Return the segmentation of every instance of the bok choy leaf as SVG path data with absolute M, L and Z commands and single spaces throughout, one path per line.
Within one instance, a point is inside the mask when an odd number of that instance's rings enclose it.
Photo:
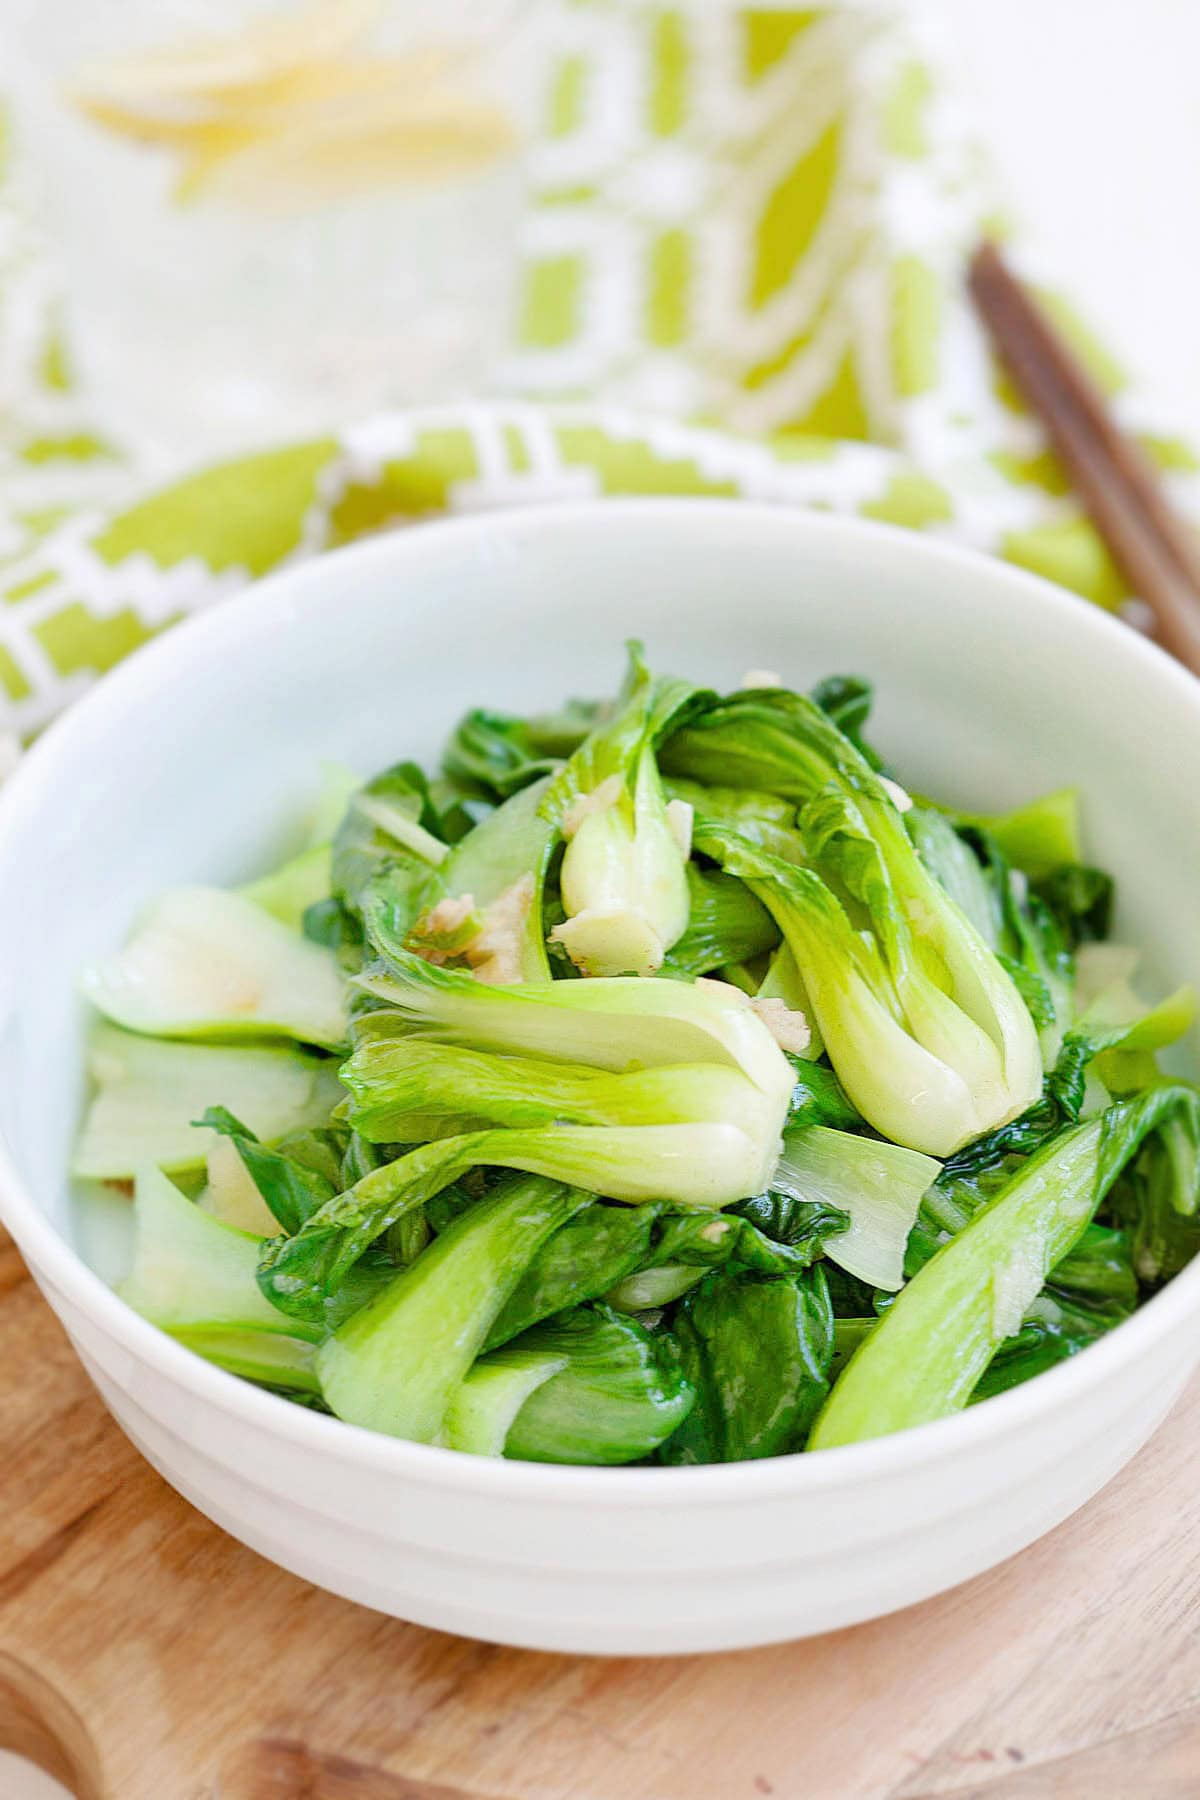
M 905 1248 L 923 1196 L 942 1170 L 937 1160 L 893 1144 L 815 1126 L 785 1133 L 783 1153 L 771 1181 L 771 1191 L 799 1201 L 815 1202 L 846 1214 L 848 1226 L 825 1241 L 825 1254 L 849 1272 L 873 1287 L 894 1292 L 903 1285 Z
M 477 1430 L 484 1401 L 497 1414 L 496 1427 L 476 1439 L 495 1443 L 505 1422 L 502 1454 L 521 1460 L 601 1465 L 640 1461 L 670 1438 L 692 1406 L 694 1395 L 675 1355 L 665 1354 L 662 1342 L 632 1320 L 601 1304 L 562 1313 L 477 1362 L 466 1378 L 452 1407 L 446 1441 L 461 1448 L 464 1412 Z M 514 1381 L 529 1381 L 528 1390 L 513 1410 Z M 530 1381 L 535 1363 L 544 1379 Z
M 118 1292 L 134 1310 L 198 1353 L 234 1373 L 278 1387 L 318 1392 L 313 1349 L 322 1331 L 284 1317 L 260 1294 L 256 1279 L 259 1239 L 220 1222 L 188 1200 L 160 1170 L 150 1167 L 139 1172 L 136 1183 L 134 1261 Z
M 315 1361 L 323 1395 L 338 1417 L 392 1435 L 431 1443 L 439 1437 L 449 1405 L 484 1342 L 494 1320 L 541 1242 L 589 1198 L 559 1183 L 527 1177 L 509 1178 L 454 1222 L 433 1244 L 320 1347 Z
M 1066 789 L 1004 814 L 967 813 L 910 791 L 867 738 L 871 684 L 840 675 L 801 695 L 759 670 L 726 698 L 650 670 L 635 643 L 620 695 L 523 718 L 479 706 L 462 718 L 434 775 L 405 760 L 366 780 L 334 770 L 299 853 L 240 890 L 176 889 L 150 907 L 124 950 L 90 970 L 92 1095 L 74 1168 L 120 1188 L 137 1176 L 128 1302 L 197 1354 L 298 1404 L 376 1430 L 491 1457 L 562 1462 L 688 1464 L 792 1454 L 897 1431 L 984 1401 L 1091 1347 L 1200 1252 L 1200 1090 L 1173 1078 L 1197 1006 L 1189 988 L 1149 1005 L 1135 986 L 1138 952 L 1108 942 L 1113 879 L 1085 862 L 1077 794 Z M 92 1190 L 80 1203 L 119 1210 L 121 1197 Z
M 1200 1143 L 1200 1092 L 1183 1084 L 1162 1084 L 1060 1134 L 1022 1166 L 996 1197 L 913 1277 L 843 1371 L 816 1425 L 810 1448 L 825 1448 L 882 1435 L 939 1418 L 965 1407 L 999 1345 L 1016 1333 L 1051 1270 L 1077 1242 L 1101 1201 L 1148 1136 L 1175 1121 L 1184 1126 L 1190 1146 Z
M 724 1272 L 710 1276 L 683 1301 L 673 1327 L 680 1343 L 684 1371 L 697 1393 L 695 1407 L 659 1454 L 671 1463 L 733 1461 L 785 1454 L 803 1447 L 810 1425 L 827 1393 L 834 1341 L 833 1316 L 823 1270 L 818 1266 L 789 1277 L 770 1279 Z
M 236 1094 L 260 1137 L 268 1143 L 295 1129 L 323 1122 L 338 1096 L 334 1064 L 290 1046 L 197 1044 L 144 1037 L 103 1023 L 95 1027 L 88 1040 L 87 1067 L 95 1086 L 72 1161 L 72 1173 L 87 1179 L 129 1179 L 143 1166 L 154 1165 L 174 1173 L 201 1167 L 211 1142 L 208 1132 L 193 1125 L 198 1114 L 223 1096 Z
M 613 717 L 591 732 L 552 780 L 541 810 L 567 840 L 559 881 L 565 917 L 552 934 L 581 972 L 589 976 L 654 975 L 688 924 L 690 899 L 686 871 L 690 847 L 690 823 L 685 805 L 666 801 L 654 754 L 657 742 L 703 700 L 687 682 L 652 677 L 634 644 L 628 678 Z
M 216 888 L 193 887 L 170 890 L 148 908 L 122 952 L 87 969 L 82 982 L 85 995 L 107 1019 L 129 1030 L 166 1038 L 223 1039 L 282 1036 L 329 1048 L 340 1046 L 346 1035 L 347 1021 L 342 976 L 333 958 L 244 897 Z

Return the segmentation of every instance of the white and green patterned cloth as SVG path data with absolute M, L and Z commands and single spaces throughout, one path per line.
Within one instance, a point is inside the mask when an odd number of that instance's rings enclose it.
M 45 263 L 26 224 L 0 139 L 0 728 L 26 737 L 145 638 L 283 563 L 426 514 L 620 493 L 721 495 L 852 512 L 936 532 L 1041 571 L 1106 607 L 1120 604 L 1124 589 L 1034 426 L 992 364 L 961 288 L 964 259 L 990 214 L 986 183 L 960 111 L 936 78 L 920 29 L 908 9 L 849 0 L 797 9 L 741 7 L 718 0 L 660 7 L 632 0 L 561 0 L 536 147 L 517 340 L 499 399 L 350 421 L 338 435 L 220 464 L 156 492 L 114 449 L 121 421 L 90 422 L 73 390 Z M 1129 422 L 1140 427 L 1136 397 L 1115 365 L 1057 300 L 1058 314 Z M 1196 461 L 1179 441 L 1142 432 L 1186 505 L 1200 502 Z

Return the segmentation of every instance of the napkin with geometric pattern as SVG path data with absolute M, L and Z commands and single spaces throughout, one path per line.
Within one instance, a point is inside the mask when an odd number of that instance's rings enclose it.
M 935 533 L 1026 565 L 1108 608 L 1122 604 L 1125 589 L 1040 434 L 991 358 L 963 290 L 964 264 L 982 229 L 1004 230 L 969 123 L 938 73 L 936 53 L 908 8 L 843 0 L 799 8 L 564 0 L 543 77 L 513 350 L 490 394 L 475 404 L 379 412 L 317 440 L 285 444 L 155 484 L 121 448 L 121 421 L 91 419 L 72 382 L 47 253 L 22 210 L 18 160 L 0 131 L 0 730 L 27 738 L 140 642 L 283 564 L 428 515 L 617 494 L 719 495 L 852 513 Z M 1012 250 L 1120 411 L 1167 473 L 1179 501 L 1200 511 L 1198 464 L 1185 444 L 1150 428 L 1125 373 L 1024 257 L 1019 237 Z

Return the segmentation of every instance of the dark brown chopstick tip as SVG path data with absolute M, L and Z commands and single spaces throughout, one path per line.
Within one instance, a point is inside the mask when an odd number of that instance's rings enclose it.
M 1153 611 L 1159 643 L 1196 674 L 1200 676 L 1200 544 L 1190 523 L 1179 516 L 1166 496 L 1160 477 L 1143 450 L 1118 424 L 1106 400 L 1043 307 L 1010 268 L 996 243 L 986 239 L 973 254 L 967 272 L 968 290 L 1000 356 L 1029 407 L 1044 425 L 1052 446 L 1070 474 L 1092 520 L 1132 588 Z

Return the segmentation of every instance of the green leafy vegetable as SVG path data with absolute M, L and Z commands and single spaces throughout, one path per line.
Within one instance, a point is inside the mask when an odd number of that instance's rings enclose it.
M 1126 1224 L 1130 1236 L 1133 1266 L 1139 1279 L 1153 1287 L 1180 1272 L 1200 1249 L 1200 1144 L 1190 1119 L 1185 1115 L 1168 1120 L 1146 1147 L 1113 1196 L 1113 1213 Z
M 132 1269 L 121 1286 L 122 1297 L 139 1312 L 166 1327 L 195 1326 L 218 1323 L 311 1336 L 280 1316 L 259 1291 L 256 1279 L 258 1239 L 220 1223 L 196 1207 L 161 1171 L 150 1167 L 137 1173 L 135 1209 L 135 1251 Z
M 812 1125 L 824 1125 L 840 1131 L 863 1129 L 864 1123 L 861 1116 L 850 1102 L 833 1070 L 822 1064 L 791 1056 L 789 1060 L 793 1074 L 793 1085 L 787 1123 L 789 1129 Z
M 571 700 L 559 712 L 524 719 L 480 709 L 469 712 L 459 724 L 448 743 L 442 760 L 445 774 L 471 791 L 483 793 L 499 802 L 554 771 L 613 710 L 607 702 Z
M 707 784 L 678 777 L 668 777 L 664 783 L 664 790 L 672 801 L 677 800 L 691 809 L 695 819 L 734 829 L 757 845 L 789 860 L 803 860 L 803 845 L 795 829 L 796 807 L 794 802 L 765 792 Z
M 542 1241 L 588 1198 L 560 1184 L 527 1177 L 509 1179 L 452 1224 L 422 1255 L 322 1345 L 316 1358 L 322 1394 L 338 1417 L 392 1435 L 432 1443 L 441 1432 L 448 1406 L 484 1342 L 494 1320 Z
M 333 839 L 331 874 L 333 896 L 352 917 L 361 913 L 368 893 L 384 891 L 395 908 L 402 905 L 410 924 L 435 888 L 434 874 L 449 854 L 449 846 L 437 835 L 440 822 L 423 772 L 412 762 L 400 762 L 355 791 Z
M 644 1459 L 668 1439 L 690 1410 L 694 1395 L 676 1360 L 664 1353 L 664 1345 L 635 1322 L 600 1304 L 560 1314 L 475 1364 L 461 1391 L 469 1397 L 479 1381 L 492 1379 L 496 1370 L 535 1356 L 560 1364 L 545 1380 L 534 1385 L 511 1419 L 504 1441 L 504 1455 L 521 1460 L 595 1464 L 619 1464 Z
M 656 742 L 698 704 L 696 692 L 687 682 L 652 677 L 636 645 L 631 645 L 630 673 L 613 718 L 592 731 L 552 780 L 541 810 L 568 841 L 559 876 L 565 918 L 552 933 L 584 975 L 600 976 L 653 975 L 688 924 L 690 894 L 685 871 L 691 842 L 686 813 L 672 812 L 663 791 L 655 756 Z
M 650 670 L 635 643 L 620 695 L 523 718 L 480 707 L 464 715 L 435 774 L 400 761 L 369 780 L 327 769 L 309 833 L 288 860 L 239 891 L 176 889 L 150 907 L 124 950 L 88 973 L 85 988 L 103 1017 L 90 1038 L 91 1097 L 73 1166 L 89 1179 L 137 1183 L 128 1302 L 199 1356 L 290 1401 L 370 1428 L 480 1455 L 562 1462 L 692 1464 L 787 1454 L 896 1431 L 986 1400 L 1089 1348 L 1200 1252 L 1200 1089 L 1170 1078 L 1197 1010 L 1190 988 L 1151 1005 L 1137 988 L 1138 951 L 1107 942 L 1114 882 L 1083 859 L 1077 794 L 1064 789 L 1005 814 L 966 813 L 906 791 L 865 736 L 874 694 L 859 676 L 831 676 L 805 697 L 760 674 L 725 698 Z
M 942 1170 L 934 1158 L 888 1143 L 816 1126 L 785 1133 L 783 1152 L 771 1181 L 772 1190 L 794 1200 L 813 1202 L 846 1214 L 848 1227 L 827 1240 L 825 1253 L 846 1270 L 875 1287 L 895 1291 L 903 1284 L 905 1247 L 922 1197 Z
M 472 922 L 461 951 L 483 980 L 503 983 L 549 981 L 550 974 L 541 924 L 542 896 L 557 831 L 542 815 L 548 783 L 540 781 L 516 793 L 455 846 L 441 872 L 440 893 L 449 900 L 452 917 L 455 900 L 470 907 Z M 423 932 L 419 921 L 409 946 L 419 948 Z
M 1034 891 L 1056 921 L 1065 943 L 1072 950 L 1084 943 L 1105 937 L 1108 933 L 1114 897 L 1113 879 L 1103 872 L 1078 863 L 1072 863 L 1051 871 L 1035 884 Z
M 977 830 L 967 835 L 979 857 L 995 895 L 1001 919 L 998 947 L 1004 964 L 1019 989 L 1039 1030 L 1039 1040 L 1045 1066 L 1053 1065 L 1074 1015 L 1074 987 L 1073 938 L 1065 935 L 1054 912 L 1029 885 L 1025 875 L 1012 869 L 995 841 Z
M 798 966 L 835 1068 L 860 1112 L 887 1136 L 917 1149 L 943 1155 L 1022 1110 L 1036 1097 L 1042 1072 L 1032 1022 L 1015 988 L 986 943 L 918 858 L 889 793 L 869 765 L 819 708 L 799 695 L 750 692 L 717 703 L 674 734 L 663 751 L 665 766 L 694 779 L 735 776 L 799 804 L 798 825 L 809 867 L 799 868 L 748 843 L 743 835 L 708 822 L 695 838 L 699 847 L 744 879 L 773 912 Z M 864 910 L 870 935 L 854 924 Z
M 997 1197 L 927 1263 L 909 1283 L 842 1373 L 813 1433 L 812 1448 L 824 1448 L 882 1435 L 938 1418 L 964 1407 L 1000 1344 L 1019 1331 L 1025 1314 L 1050 1272 L 1078 1240 L 1102 1200 L 1147 1136 L 1174 1118 L 1185 1123 L 1192 1142 L 1200 1140 L 1200 1093 L 1181 1084 L 1164 1084 L 1062 1133 L 1019 1169 Z
M 659 1224 L 653 1246 L 642 1264 L 609 1291 L 605 1298 L 623 1311 L 637 1312 L 667 1304 L 701 1281 L 707 1271 L 724 1267 L 756 1275 L 789 1275 L 810 1267 L 828 1248 L 828 1241 L 849 1226 L 849 1214 L 819 1200 L 771 1194 L 738 1203 L 728 1214 L 715 1218 L 695 1211 L 666 1217 Z
M 812 701 L 828 715 L 874 770 L 883 769 L 882 759 L 865 743 L 862 733 L 875 699 L 873 684 L 859 677 L 849 676 L 830 676 L 818 682 L 811 692 Z
M 1008 862 L 1034 880 L 1040 880 L 1066 864 L 1079 863 L 1082 856 L 1079 819 L 1078 793 L 1073 788 L 1063 788 L 1007 813 L 997 815 L 961 813 L 954 815 L 959 824 L 981 830 L 994 842 Z
M 675 1322 L 685 1372 L 696 1391 L 696 1406 L 660 1454 L 672 1463 L 731 1461 L 785 1454 L 802 1448 L 810 1426 L 828 1390 L 833 1346 L 833 1315 L 823 1271 L 818 1267 L 781 1279 L 765 1279 L 727 1272 L 712 1275 L 684 1299 Z
M 336 1048 L 347 1035 L 342 977 L 333 958 L 245 898 L 217 888 L 191 887 L 168 891 L 146 911 L 122 952 L 86 970 L 82 984 L 87 998 L 107 1019 L 130 1030 L 168 1038 L 290 1037 L 316 1045 Z
M 1120 1322 L 1122 1315 L 1071 1303 L 1047 1293 L 1033 1301 L 1018 1332 L 1001 1345 L 971 1394 L 972 1403 L 994 1396 L 1028 1380 L 1090 1346 Z
M 1123 1316 L 1137 1305 L 1138 1281 L 1132 1255 L 1133 1247 L 1129 1233 L 1121 1228 L 1093 1223 L 1087 1226 L 1076 1244 L 1055 1265 L 1050 1274 L 1050 1283 L 1056 1294 Z M 1189 1181 L 1190 1192 L 1195 1196 L 1196 1180 Z M 1178 1128 L 1170 1125 L 1168 1131 Z
M 944 1165 L 944 1178 L 951 1182 L 997 1168 L 1009 1157 L 1028 1155 L 1052 1139 L 1066 1125 L 1078 1120 L 1086 1102 L 1088 1067 L 1103 1054 L 1116 1051 L 1135 1053 L 1156 1050 L 1173 1042 L 1189 1028 L 1195 1015 L 1195 995 L 1186 986 L 1151 1010 L 1134 1001 L 1127 1010 L 1123 997 L 1114 1009 L 1122 1016 L 1112 1021 L 1105 1005 L 1094 1006 L 1065 1037 L 1055 1066 L 1047 1075 L 1041 1097 L 1020 1116 L 956 1152 Z
M 659 1217 L 659 1209 L 651 1204 L 635 1208 L 595 1202 L 562 1226 L 539 1248 L 490 1330 L 485 1349 L 500 1346 L 548 1317 L 604 1295 L 643 1264 L 649 1255 Z
M 825 1045 L 809 991 L 801 974 L 794 952 L 786 941 L 782 941 L 773 953 L 757 990 L 759 1000 L 780 1000 L 786 1009 L 805 1019 L 808 1027 L 808 1041 L 799 1054 L 805 1063 L 816 1065 L 825 1052 Z
M 946 815 L 930 807 L 914 806 L 905 816 L 905 826 L 924 864 L 992 951 L 1004 949 L 1005 914 L 1003 902 L 993 881 L 989 880 L 980 859 L 962 834 Z
M 689 862 L 686 870 L 689 892 L 688 926 L 664 959 L 664 972 L 689 977 L 706 974 L 731 964 L 744 962 L 773 949 L 779 943 L 779 932 L 770 914 L 744 883 L 720 870 L 700 870 Z
M 416 1038 L 376 1037 L 367 1032 L 342 1071 L 351 1094 L 350 1119 L 361 1134 L 373 1142 L 414 1141 L 484 1129 L 491 1124 L 519 1127 L 564 1124 L 607 1126 L 637 1126 L 736 1118 L 739 1107 L 748 1103 L 746 1078 L 738 1071 L 711 1063 L 639 1069 L 617 1074 L 584 1065 L 478 1051 Z
M 260 1142 L 256 1136 L 224 1107 L 210 1107 L 197 1122 L 229 1139 L 270 1211 L 286 1233 L 296 1233 L 319 1208 L 339 1191 L 339 1161 L 345 1133 L 312 1130 L 288 1145 L 272 1149 Z
M 332 877 L 332 858 L 329 846 L 325 845 L 304 851 L 272 873 L 242 888 L 240 894 L 293 930 L 302 931 L 305 916 L 310 908 L 323 902 L 330 896 Z
M 856 932 L 842 903 L 814 870 L 793 867 L 728 833 L 710 828 L 702 845 L 745 879 L 773 913 L 798 964 L 833 1065 L 846 1092 L 866 1120 L 893 1141 L 943 1157 L 1024 1108 L 1040 1088 L 1040 1059 L 1032 1023 L 1011 982 L 960 914 L 946 915 L 947 930 L 958 935 L 954 946 L 943 936 L 941 947 L 958 961 L 962 1007 L 938 985 L 916 956 L 903 915 L 880 883 L 877 910 L 881 936 L 891 943 L 888 963 L 874 940 Z M 951 904 L 931 882 L 930 914 Z M 966 1008 L 988 1018 L 989 1031 Z
M 566 1366 L 566 1357 L 534 1349 L 525 1350 L 512 1346 L 477 1361 L 450 1400 L 443 1425 L 442 1440 L 447 1447 L 476 1455 L 503 1456 L 509 1432 L 520 1411 L 533 1394 Z
M 323 1121 L 338 1097 L 333 1065 L 293 1047 L 204 1045 L 148 1038 L 101 1023 L 89 1034 L 87 1068 L 95 1087 L 72 1161 L 72 1172 L 81 1178 L 130 1179 L 143 1166 L 154 1165 L 175 1173 L 202 1167 L 211 1139 L 193 1126 L 194 1119 L 207 1105 L 227 1094 L 237 1094 L 261 1139 L 274 1142 L 288 1131 Z
M 743 995 L 725 984 L 597 980 L 493 988 L 451 969 L 434 968 L 404 951 L 390 936 L 386 919 L 371 918 L 372 935 L 389 960 L 386 973 L 361 978 L 360 986 L 394 1010 L 394 1027 L 420 1038 L 494 1055 L 524 1057 L 620 1072 L 642 1064 L 648 1076 L 641 1088 L 630 1076 L 625 1094 L 643 1094 L 635 1125 L 545 1126 L 536 1145 L 521 1144 L 520 1156 L 537 1154 L 537 1169 L 577 1182 L 587 1154 L 596 1156 L 592 1186 L 617 1198 L 638 1200 L 662 1196 L 690 1204 L 720 1205 L 762 1189 L 773 1164 L 792 1086 L 790 1067 Z M 570 1070 L 549 1068 L 544 1078 L 548 1100 L 557 1105 L 563 1084 L 572 1083 L 582 1106 L 584 1079 Z M 663 1098 L 655 1115 L 644 1112 L 644 1091 L 673 1092 L 677 1084 L 679 1100 Z M 488 1154 L 501 1163 L 517 1148 L 492 1142 Z M 695 1094 L 701 1090 L 714 1109 L 697 1119 Z M 656 1090 L 655 1070 L 670 1068 L 675 1079 Z
M 205 1184 L 195 1197 L 196 1205 L 224 1224 L 233 1226 L 260 1238 L 273 1235 L 278 1229 L 278 1222 L 264 1200 L 230 1138 L 217 1136 L 211 1142 L 205 1165 Z
M 400 1158 L 365 1172 L 355 1183 L 320 1206 L 293 1235 L 283 1235 L 264 1241 L 259 1255 L 257 1280 L 268 1301 L 288 1316 L 319 1324 L 326 1320 L 359 1261 L 383 1235 L 474 1166 L 475 1139 L 452 1138 L 418 1147 Z
M 742 1188 L 747 1164 L 742 1136 L 730 1125 L 697 1124 L 599 1128 L 561 1126 L 487 1131 L 433 1141 L 380 1168 L 322 1206 L 293 1237 L 273 1240 L 264 1248 L 260 1276 L 265 1290 L 283 1310 L 301 1317 L 319 1317 L 363 1252 L 401 1219 L 472 1168 L 486 1164 L 538 1174 L 577 1186 L 588 1180 L 597 1191 L 634 1203 L 651 1200 L 672 1189 L 687 1205 L 717 1207 L 728 1190 Z
M 756 1238 L 769 1240 L 774 1247 L 769 1261 L 758 1253 L 751 1255 L 746 1241 L 739 1241 L 737 1262 L 747 1270 L 760 1273 L 783 1273 L 796 1268 L 809 1266 L 824 1251 L 827 1238 L 846 1230 L 849 1224 L 849 1214 L 819 1199 L 776 1190 L 739 1203 L 725 1214 L 725 1218 L 738 1218 L 753 1226 Z M 779 1255 L 781 1250 L 788 1252 L 786 1260 Z
M 775 1093 L 781 1079 L 790 1090 L 792 1072 L 742 995 L 718 983 L 632 982 L 615 979 L 490 987 L 457 970 L 434 967 L 407 952 L 382 911 L 371 918 L 373 936 L 387 964 L 359 979 L 357 985 L 395 1013 L 397 1026 L 428 1041 L 578 1063 L 619 1073 L 637 1062 L 647 1067 L 706 1062 L 737 1069 L 763 1091 Z
M 218 1325 L 173 1327 L 169 1334 L 193 1352 L 230 1373 L 281 1392 L 318 1397 L 320 1392 L 315 1372 L 315 1346 L 301 1338 L 276 1332 Z

